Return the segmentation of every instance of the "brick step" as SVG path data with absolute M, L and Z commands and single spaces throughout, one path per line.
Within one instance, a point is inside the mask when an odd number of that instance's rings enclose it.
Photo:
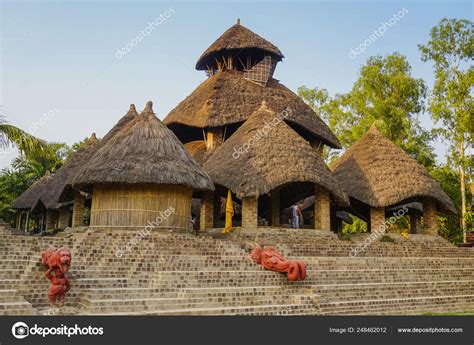
M 184 315 L 198 315 L 202 316 L 206 315 L 210 316 L 225 315 L 313 315 L 318 314 L 318 308 L 311 305 L 291 304 L 270 304 L 266 305 L 231 306 L 226 307 L 222 306 L 216 307 L 185 308 L 162 310 L 142 310 L 138 311 L 106 312 L 105 311 L 85 312 L 84 315 Z
M 339 315 L 344 314 L 357 315 L 372 314 L 372 312 L 381 312 L 385 314 L 389 314 L 394 310 L 417 309 L 414 307 L 419 307 L 418 311 L 423 312 L 429 312 L 429 307 L 436 304 L 440 309 L 444 306 L 459 306 L 459 308 L 469 308 L 463 310 L 472 310 L 474 307 L 474 295 L 469 294 L 467 295 L 445 296 L 427 296 L 411 298 L 405 298 L 383 299 L 376 300 L 372 299 L 367 300 L 347 301 L 341 301 L 326 303 L 321 303 L 320 307 L 324 314 L 331 315 Z

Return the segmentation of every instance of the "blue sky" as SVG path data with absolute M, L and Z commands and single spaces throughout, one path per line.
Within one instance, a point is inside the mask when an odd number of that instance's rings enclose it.
M 433 81 L 432 64 L 421 62 L 417 44 L 427 42 L 430 29 L 442 18 L 473 18 L 472 1 L 394 1 L 236 2 L 83 1 L 28 2 L 20 1 L 2 2 L 1 95 L 2 112 L 10 122 L 24 129 L 35 128 L 34 134 L 49 141 L 65 142 L 71 144 L 95 132 L 101 138 L 127 110 L 130 103 L 135 103 L 140 110 L 148 99 L 153 101 L 155 111 L 161 119 L 205 79 L 204 72 L 193 69 L 197 58 L 215 39 L 240 18 L 242 24 L 278 46 L 286 57 L 277 67 L 275 77 L 295 92 L 300 85 L 325 87 L 333 94 L 348 91 L 356 79 L 358 70 L 369 56 L 397 51 L 407 56 L 415 77 L 424 79 L 431 88 Z M 376 29 L 404 7 L 409 12 L 355 59 L 349 59 L 350 49 L 358 46 Z M 117 49 L 121 49 L 161 14 L 165 16 L 171 7 L 173 13 L 119 60 L 116 56 Z M 436 143 L 436 151 L 441 161 L 445 151 L 443 143 Z M 7 167 L 14 153 L 0 160 L 0 167 Z M 420 119 L 427 128 L 433 126 L 427 114 Z M 48 113 L 51 115 L 40 125 L 34 126 Z

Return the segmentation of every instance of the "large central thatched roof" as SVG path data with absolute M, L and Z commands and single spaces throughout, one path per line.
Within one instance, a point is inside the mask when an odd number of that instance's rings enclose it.
M 302 99 L 276 80 L 272 78 L 265 88 L 244 78 L 241 71 L 226 71 L 212 76 L 205 81 L 164 118 L 164 123 L 172 128 L 172 125 L 177 124 L 201 128 L 222 126 L 245 121 L 260 107 L 262 101 L 266 101 L 269 107 L 278 113 L 290 108 L 291 116 L 286 120 L 302 127 L 331 147 L 341 148 L 339 141 L 329 128 Z
M 173 184 L 183 185 L 202 190 L 213 190 L 214 186 L 208 175 L 197 164 L 176 137 L 154 114 L 152 108 L 152 103 L 148 102 L 143 112 L 114 135 L 111 139 L 98 149 L 94 155 L 78 172 L 73 179 L 73 186 L 78 188 L 99 183 L 122 183 L 133 184 L 140 183 Z
M 450 212 L 456 212 L 453 203 L 442 189 L 437 181 L 432 178 L 428 172 L 400 148 L 380 133 L 374 124 L 368 132 L 345 152 L 335 163 L 332 168 L 334 175 L 349 196 L 373 207 L 387 207 L 411 198 L 426 197 L 435 199 L 441 208 Z
M 267 124 L 277 119 L 275 112 L 269 109 L 264 101 L 262 105 L 221 147 L 216 149 L 215 154 L 205 162 L 203 167 L 209 174 L 215 183 L 230 189 L 240 198 L 265 194 L 277 187 L 294 182 L 311 182 L 319 185 L 327 189 L 341 205 L 348 205 L 348 199 L 317 152 L 301 137 L 282 120 L 269 130 Z M 236 153 L 245 144 L 249 144 L 248 152 L 244 152 L 240 155 Z M 261 135 L 265 130 L 267 135 Z M 260 139 L 254 140 L 260 134 Z
M 53 177 L 53 175 L 48 172 L 35 182 L 24 192 L 16 199 L 12 203 L 12 209 L 21 209 L 30 210 L 40 199 L 40 197 L 44 191 L 44 187 L 49 184 Z
M 207 70 L 207 65 L 211 65 L 213 60 L 216 55 L 225 51 L 239 51 L 243 49 L 254 49 L 263 51 L 271 54 L 276 57 L 279 62 L 284 56 L 278 48 L 260 36 L 243 26 L 237 23 L 224 32 L 201 56 L 196 63 L 196 69 L 201 70 Z

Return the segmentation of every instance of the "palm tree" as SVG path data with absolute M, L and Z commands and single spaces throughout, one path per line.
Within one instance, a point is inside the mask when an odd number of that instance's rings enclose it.
M 48 146 L 46 142 L 42 140 L 35 137 L 19 128 L 7 123 L 7 122 L 4 116 L 0 115 L 0 149 L 5 150 L 14 144 L 17 146 L 21 153 L 27 157 L 30 157 L 38 154 L 48 149 Z

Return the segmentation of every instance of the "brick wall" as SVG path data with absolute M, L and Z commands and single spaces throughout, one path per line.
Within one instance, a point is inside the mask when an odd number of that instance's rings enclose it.
M 205 193 L 202 198 L 201 200 L 200 219 L 200 230 L 204 230 L 208 228 L 213 228 L 214 224 L 214 193 Z
M 254 197 L 247 197 L 242 199 L 242 227 L 245 228 L 252 228 L 257 227 L 258 213 L 258 202 L 256 198 Z
M 330 231 L 330 199 L 329 192 L 325 189 L 321 187 L 316 185 L 315 188 L 315 194 L 314 215 L 314 219 L 315 229 L 320 230 L 326 231 Z
M 384 231 L 385 221 L 385 208 L 382 207 L 378 208 L 374 208 L 372 207 L 370 211 L 370 227 L 371 232 L 378 231 L 376 232 L 383 231 Z
M 438 233 L 437 214 L 437 209 L 436 202 L 432 200 L 428 200 L 423 203 L 423 233 L 429 235 L 437 235 Z
M 73 207 L 72 223 L 72 227 L 76 227 L 85 225 L 84 224 L 83 217 L 85 205 L 85 197 L 82 195 L 77 191 L 75 191 Z

